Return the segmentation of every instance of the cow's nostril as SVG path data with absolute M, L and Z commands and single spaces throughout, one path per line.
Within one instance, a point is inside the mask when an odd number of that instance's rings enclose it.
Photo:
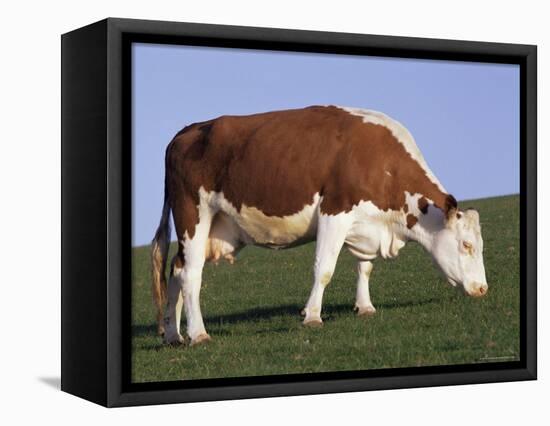
M 479 292 L 482 296 L 486 294 L 487 290 L 487 286 L 483 286 L 479 288 Z

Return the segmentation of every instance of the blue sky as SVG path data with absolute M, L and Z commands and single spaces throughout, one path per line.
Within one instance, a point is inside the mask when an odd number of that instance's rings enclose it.
M 413 135 L 429 166 L 447 190 L 460 200 L 515 193 L 519 193 L 519 66 L 513 65 L 281 52 L 147 44 L 134 44 L 132 50 L 133 142 L 133 226 L 132 233 L 133 245 L 149 244 L 159 222 L 163 202 L 164 168 L 164 149 L 175 133 L 188 124 L 227 114 L 244 114 L 322 104 L 331 104 L 372 109 L 384 112 L 404 124 Z

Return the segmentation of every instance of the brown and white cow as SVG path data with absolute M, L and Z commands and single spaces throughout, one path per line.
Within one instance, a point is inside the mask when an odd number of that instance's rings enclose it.
M 158 310 L 159 330 L 167 343 L 184 342 L 179 330 L 182 304 L 187 318 L 187 333 L 193 344 L 208 340 L 201 313 L 199 299 L 204 260 L 225 258 L 231 261 L 238 250 L 249 243 L 270 248 L 286 248 L 316 240 L 313 289 L 304 309 L 304 325 L 320 325 L 323 292 L 331 279 L 341 247 L 346 246 L 358 261 L 357 293 L 355 306 L 361 316 L 376 312 L 370 298 L 368 281 L 372 268 L 371 260 L 377 257 L 393 258 L 409 239 L 420 243 L 430 254 L 453 286 L 460 286 L 468 296 L 482 296 L 488 291 L 482 255 L 483 247 L 478 213 L 474 210 L 459 211 L 454 197 L 447 193 L 428 167 L 409 132 L 401 124 L 379 112 L 331 106 L 313 106 L 308 108 L 264 113 L 246 116 L 225 116 L 186 127 L 176 135 L 166 150 L 165 198 L 161 221 L 153 242 L 153 291 Z M 165 280 L 164 273 L 170 236 L 169 220 L 172 211 L 178 239 L 178 252 L 173 259 L 167 291 L 167 313 L 162 325 Z

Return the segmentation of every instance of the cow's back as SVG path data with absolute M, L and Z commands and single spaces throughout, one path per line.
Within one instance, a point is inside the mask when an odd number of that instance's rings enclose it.
M 222 192 L 238 210 L 241 205 L 254 206 L 269 216 L 283 216 L 296 213 L 312 201 L 314 194 L 319 192 L 334 166 L 344 140 L 341 136 L 354 120 L 346 114 L 334 114 L 336 108 L 312 107 L 299 110 L 280 111 L 248 116 L 224 116 L 211 121 L 190 126 L 179 134 L 172 143 L 172 166 L 182 170 L 193 192 L 198 191 L 201 186 L 208 191 Z
M 391 128 L 378 122 L 366 122 L 361 116 L 337 107 L 321 107 L 315 106 L 297 110 L 278 111 L 247 116 L 225 116 L 209 121 L 188 126 L 175 137 L 167 151 L 167 179 L 171 191 L 181 191 L 182 187 L 194 200 L 194 205 L 198 204 L 198 193 L 223 194 L 223 202 L 226 210 L 234 209 L 238 214 L 244 207 L 265 217 L 282 218 L 299 214 L 320 200 L 319 210 L 329 215 L 349 210 L 362 201 L 370 201 L 382 211 L 399 210 L 405 205 L 405 192 L 423 194 L 437 205 L 445 203 L 445 195 L 430 177 L 426 166 L 413 157 Z M 243 222 L 253 218 L 241 218 Z

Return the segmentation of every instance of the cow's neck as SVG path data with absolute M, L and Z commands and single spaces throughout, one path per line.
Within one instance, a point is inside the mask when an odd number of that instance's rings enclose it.
M 416 216 L 417 222 L 410 228 L 405 225 L 404 230 L 406 238 L 417 242 L 423 246 L 427 251 L 431 252 L 433 248 L 435 236 L 445 228 L 444 212 L 438 208 L 430 204 L 429 208 L 427 209 L 426 213 L 420 213 Z

